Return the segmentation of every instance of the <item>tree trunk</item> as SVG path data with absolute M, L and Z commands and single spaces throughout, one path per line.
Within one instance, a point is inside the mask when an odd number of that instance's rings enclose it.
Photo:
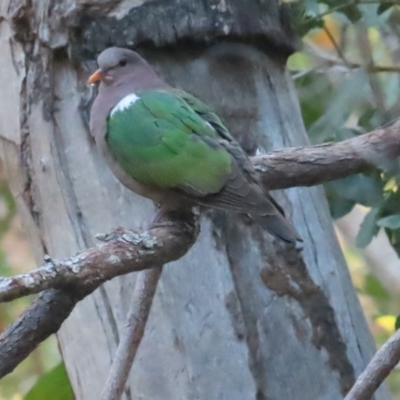
M 264 152 L 274 148 L 308 144 L 292 83 L 285 71 L 286 56 L 293 50 L 293 38 L 286 24 L 286 17 L 276 1 L 248 0 L 123 1 L 93 0 L 7 0 L 0 5 L 0 72 L 3 102 L 0 112 L 1 156 L 24 223 L 32 241 L 39 265 L 45 253 L 59 259 L 93 244 L 95 235 L 120 226 L 136 229 L 146 228 L 154 212 L 153 203 L 131 193 L 115 180 L 88 135 L 88 112 L 93 90 L 85 83 L 89 73 L 95 69 L 95 56 L 106 47 L 113 45 L 136 47 L 172 86 L 181 87 L 213 105 L 249 153 Z M 124 399 L 175 400 L 179 399 L 280 400 L 341 399 L 373 354 L 374 346 L 334 233 L 325 198 L 320 187 L 292 189 L 274 193 L 304 239 L 304 250 L 289 249 L 243 218 L 210 211 L 203 213 L 200 238 L 186 256 L 164 268 L 143 340 L 131 372 Z M 108 373 L 128 309 L 136 274 L 113 279 L 79 303 L 57 335 L 77 400 L 97 400 Z M 376 395 L 375 399 L 389 399 L 383 387 Z

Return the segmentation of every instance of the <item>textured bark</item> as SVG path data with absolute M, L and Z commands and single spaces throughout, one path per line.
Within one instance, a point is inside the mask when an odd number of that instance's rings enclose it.
M 8 76 L 0 75 L 3 96 L 7 101 L 0 114 L 1 154 L 19 209 L 34 246 L 39 264 L 45 253 L 57 259 L 66 257 L 93 244 L 95 233 L 109 231 L 118 226 L 135 229 L 145 228 L 154 210 L 152 203 L 127 191 L 115 180 L 94 148 L 87 131 L 87 115 L 92 92 L 85 82 L 90 70 L 95 69 L 94 54 L 111 44 L 134 46 L 155 66 L 170 84 L 182 87 L 214 105 L 249 153 L 287 146 L 299 146 L 308 144 L 291 81 L 284 71 L 284 57 L 292 48 L 292 39 L 277 1 L 249 0 L 202 1 L 174 0 L 167 3 L 137 0 L 115 1 L 100 0 L 26 1 L 9 0 L 0 4 L 0 70 L 8 70 Z M 186 256 L 164 268 L 145 333 L 128 381 L 130 391 L 137 399 L 299 399 L 341 399 L 374 353 L 374 346 L 333 231 L 325 199 L 320 188 L 298 188 L 275 194 L 304 239 L 304 251 L 286 248 L 246 220 L 214 212 L 204 214 L 199 239 Z M 78 400 L 98 399 L 109 370 L 130 302 L 136 276 L 131 274 L 111 281 L 78 304 L 57 335 L 76 396 Z M 380 390 L 375 399 L 388 399 L 385 390 Z
M 13 371 L 15 367 L 25 359 L 40 343 L 51 335 L 57 332 L 64 321 L 70 314 L 77 302 L 90 293 L 90 288 L 87 292 L 82 290 L 78 291 L 75 287 L 74 290 L 48 290 L 40 294 L 37 299 L 33 302 L 29 308 L 25 310 L 19 318 L 7 327 L 0 337 L 1 358 L 0 369 L 0 378 Z
M 199 232 L 198 220 L 189 211 L 184 214 L 175 212 L 168 212 L 168 225 L 164 223 L 141 233 L 132 232 L 120 228 L 110 234 L 106 234 L 102 240 L 108 242 L 85 250 L 73 256 L 61 261 L 47 260 L 41 267 L 27 273 L 7 278 L 0 279 L 0 302 L 10 301 L 25 295 L 38 293 L 47 289 L 62 289 L 67 290 L 73 288 L 83 289 L 91 287 L 95 288 L 106 281 L 118 276 L 133 272 L 140 271 L 178 259 L 184 255 L 195 241 Z
M 252 160 L 255 167 L 261 174 L 262 180 L 265 186 L 270 189 L 281 189 L 296 186 L 310 186 L 346 177 L 352 174 L 369 171 L 374 168 L 397 171 L 399 167 L 400 159 L 400 120 L 396 120 L 390 125 L 375 130 L 369 133 L 336 143 L 328 143 L 315 146 L 295 148 L 280 149 L 265 155 L 255 156 Z
M 84 251 L 61 262 L 48 260 L 44 266 L 30 273 L 11 278 L 1 279 L 0 292 L 4 289 L 3 297 L 0 293 L 0 301 L 13 299 L 29 293 L 36 293 L 47 288 L 31 306 L 22 313 L 18 319 L 8 326 L 0 336 L 0 378 L 9 373 L 35 349 L 46 338 L 60 329 L 61 325 L 70 314 L 77 302 L 90 294 L 104 282 L 116 276 L 130 272 L 151 268 L 169 261 L 178 259 L 184 255 L 194 242 L 199 232 L 198 218 L 195 218 L 194 214 L 170 212 L 165 216 L 170 219 L 161 226 L 154 227 L 147 232 L 139 234 L 119 229 L 105 237 L 107 243 Z M 146 297 L 141 309 L 136 310 L 140 315 L 138 327 L 134 327 L 136 331 L 142 329 L 147 321 L 146 308 L 151 306 L 151 292 L 144 292 Z M 153 272 L 145 276 L 151 283 L 155 277 L 161 274 L 157 267 L 157 273 Z M 37 290 L 31 291 L 35 285 Z M 36 286 L 41 281 L 40 287 Z

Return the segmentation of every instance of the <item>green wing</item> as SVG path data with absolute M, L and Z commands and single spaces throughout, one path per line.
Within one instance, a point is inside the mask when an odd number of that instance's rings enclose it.
M 177 89 L 173 89 L 174 94 L 175 94 L 187 103 L 199 116 L 210 124 L 216 131 L 218 135 L 222 138 L 239 145 L 233 138 L 230 134 L 227 128 L 221 120 L 209 106 L 200 100 L 188 93 L 182 90 Z
M 139 99 L 127 108 L 116 112 L 108 118 L 108 131 L 106 139 L 110 152 L 123 169 L 135 180 L 144 185 L 165 188 L 179 188 L 200 196 L 220 191 L 231 172 L 232 164 L 232 157 L 219 142 L 215 129 L 211 125 L 192 109 L 188 103 L 172 92 L 160 91 L 148 91 L 138 95 Z

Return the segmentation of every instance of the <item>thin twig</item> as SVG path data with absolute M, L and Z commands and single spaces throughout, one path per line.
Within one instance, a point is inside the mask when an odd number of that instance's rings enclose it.
M 372 69 L 375 64 L 368 34 L 368 30 L 365 23 L 360 23 L 356 35 L 359 46 L 359 51 L 362 58 L 364 62 L 363 63 L 366 67 L 374 101 L 377 109 L 378 109 L 382 121 L 387 122 L 388 118 L 386 105 L 385 102 L 385 96 L 383 92 L 382 88 L 377 76 L 369 71 L 370 67 Z
M 147 320 L 149 315 L 153 299 L 162 269 L 161 267 L 157 267 L 150 270 L 139 273 L 136 282 L 132 302 L 128 313 L 127 322 L 115 355 L 109 375 L 101 396 L 101 400 L 119 400 L 123 392 L 134 360 L 139 346 L 143 337 Z
M 367 66 L 367 72 L 375 73 L 380 72 L 396 73 L 400 73 L 400 68 L 399 66 L 381 65 L 374 65 L 376 64 Z M 356 64 L 355 66 L 356 68 L 360 68 L 362 66 Z
M 323 28 L 325 32 L 335 49 L 338 55 L 343 62 L 347 67 L 348 63 L 347 59 L 342 51 L 342 50 L 336 41 L 334 37 L 330 31 L 325 24 L 324 24 Z
M 384 380 L 400 361 L 400 330 L 397 330 L 382 347 L 378 350 L 364 371 L 359 377 L 353 387 L 347 395 L 344 400 L 367 400 L 371 399 L 374 393 L 383 382 Z

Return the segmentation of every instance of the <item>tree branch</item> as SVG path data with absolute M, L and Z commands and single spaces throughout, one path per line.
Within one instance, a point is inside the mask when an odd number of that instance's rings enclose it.
M 374 393 L 383 382 L 384 380 L 394 368 L 400 360 L 400 330 L 397 330 L 383 345 L 374 356 L 362 374 L 358 378 L 353 387 L 347 395 L 344 400 L 367 400 L 371 399 Z
M 23 279 L 17 277 L 9 279 L 3 278 L 8 283 L 3 286 L 2 298 L 9 299 L 19 297 L 28 293 L 36 293 L 44 288 L 50 287 L 52 283 L 63 288 L 56 290 L 52 289 L 44 291 L 32 305 L 24 311 L 14 323 L 7 327 L 0 337 L 0 378 L 9 373 L 36 348 L 38 344 L 54 333 L 58 331 L 63 321 L 67 318 L 77 302 L 94 291 L 100 284 L 118 274 L 141 270 L 166 263 L 181 258 L 195 241 L 199 232 L 199 219 L 192 213 L 183 213 L 169 212 L 167 216 L 169 220 L 163 224 L 150 229 L 147 233 L 137 234 L 120 229 L 105 238 L 109 242 L 100 246 L 86 250 L 77 255 L 63 262 L 53 264 L 54 269 L 52 274 L 48 271 L 52 267 L 48 264 L 43 267 L 24 275 Z M 56 276 L 65 273 L 66 284 L 62 283 L 63 279 Z M 76 276 L 80 276 L 84 280 L 80 283 Z M 119 273 L 113 275 L 112 270 Z M 42 268 L 47 272 L 42 274 Z
M 259 171 L 263 184 L 270 190 L 283 189 L 298 186 L 311 186 L 346 177 L 361 172 L 367 172 L 373 168 L 377 168 L 385 170 L 395 170 L 399 169 L 400 143 L 400 119 L 388 125 L 365 134 L 340 142 L 323 144 L 314 146 L 280 149 L 264 155 L 253 157 L 252 161 L 255 167 Z
M 11 372 L 21 362 L 43 341 L 58 330 L 64 321 L 69 315 L 75 306 L 75 304 L 92 291 L 88 288 L 88 292 L 73 290 L 57 290 L 51 289 L 43 292 L 21 315 L 17 320 L 7 327 L 0 337 L 0 378 Z
M 162 267 L 157 267 L 147 271 L 142 272 L 138 275 L 131 305 L 128 314 L 126 326 L 114 357 L 111 369 L 106 383 L 101 396 L 101 400 L 119 400 L 121 397 L 134 360 L 139 346 L 144 334 L 146 324 L 158 282 L 161 275 Z
M 101 240 L 108 242 L 98 246 L 90 248 L 60 262 L 50 261 L 43 266 L 27 273 L 8 278 L 0 278 L 0 302 L 10 301 L 29 294 L 35 294 L 50 288 L 61 289 L 68 289 L 75 286 L 83 288 L 90 286 L 98 287 L 102 283 L 115 277 L 131 272 L 140 271 L 178 259 L 183 256 L 194 242 L 199 228 L 196 221 L 192 219 L 180 219 L 170 220 L 168 225 L 159 225 L 145 232 L 139 233 L 118 229 L 111 234 Z M 177 213 L 170 212 L 170 217 Z

